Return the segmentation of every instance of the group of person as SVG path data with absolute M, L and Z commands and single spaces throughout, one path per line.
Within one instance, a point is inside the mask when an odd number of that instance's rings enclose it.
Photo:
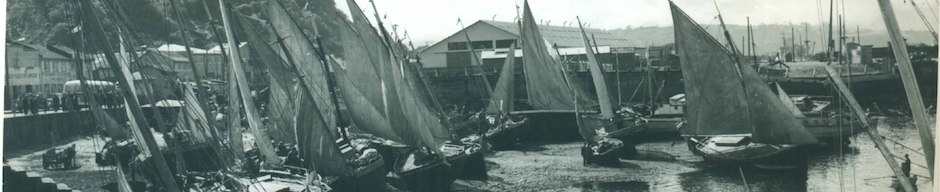
M 61 94 L 63 95 L 55 94 L 46 95 L 41 93 L 35 93 L 31 92 L 18 96 L 13 102 L 13 113 L 20 113 L 28 115 L 34 115 L 44 111 L 58 111 L 62 110 L 67 111 L 78 109 L 77 95 L 69 93 Z

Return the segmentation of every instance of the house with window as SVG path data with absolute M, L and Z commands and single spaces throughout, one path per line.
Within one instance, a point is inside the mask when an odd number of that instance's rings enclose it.
M 428 47 L 419 51 L 417 55 L 424 69 L 432 74 L 437 70 L 446 70 L 450 71 L 469 68 L 482 61 L 484 69 L 497 68 L 505 59 L 506 54 L 511 49 L 516 50 L 517 63 L 522 63 L 522 53 L 519 49 L 519 45 L 511 47 L 520 36 L 520 29 L 517 23 L 509 22 L 480 20 Z M 641 61 L 639 53 L 645 56 L 645 46 L 616 36 L 604 30 L 586 28 L 585 30 L 589 37 L 597 45 L 596 52 L 600 62 L 606 70 L 611 71 L 617 67 L 638 66 Z M 555 48 L 564 63 L 569 65 L 565 69 L 574 70 L 586 70 L 586 57 L 581 32 L 578 27 L 540 25 L 539 29 L 544 38 Z M 471 55 L 471 50 L 476 52 Z
M 64 82 L 76 79 L 76 73 L 74 69 L 73 62 L 69 55 L 69 51 L 63 47 L 60 52 L 54 51 L 45 46 L 39 45 L 35 45 L 14 41 L 6 41 L 6 71 L 9 76 L 7 84 L 10 92 L 9 96 L 15 98 L 21 95 L 29 92 L 46 94 L 61 93 Z

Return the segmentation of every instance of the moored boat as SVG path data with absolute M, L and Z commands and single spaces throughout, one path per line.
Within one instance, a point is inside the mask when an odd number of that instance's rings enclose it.
M 787 153 L 800 147 L 818 143 L 794 115 L 759 77 L 752 67 L 741 62 L 733 43 L 729 44 L 730 50 L 716 40 L 672 2 L 670 3 L 675 31 L 677 52 L 681 61 L 683 80 L 696 83 L 685 83 L 686 105 L 686 122 L 680 131 L 683 136 L 690 137 L 690 150 L 708 159 L 723 163 L 760 163 L 767 160 L 785 157 L 799 157 L 799 154 Z M 725 29 L 726 39 L 731 37 Z M 719 19 L 724 27 L 720 14 Z

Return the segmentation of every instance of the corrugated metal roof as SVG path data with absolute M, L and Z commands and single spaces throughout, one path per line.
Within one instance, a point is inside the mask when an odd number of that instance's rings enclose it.
M 185 46 L 176 44 L 165 44 L 157 48 L 158 51 L 175 52 L 184 52 L 186 51 Z M 190 50 L 194 53 L 204 53 L 207 51 L 206 50 L 198 48 L 192 47 L 190 47 Z
M 583 47 L 583 41 L 581 35 L 580 29 L 576 27 L 568 27 L 545 25 L 539 25 L 539 29 L 544 38 L 545 38 L 550 42 L 556 44 L 560 47 Z M 598 46 L 625 47 L 637 47 L 642 46 L 635 42 L 622 38 L 616 36 L 606 31 L 598 29 L 585 28 L 585 32 L 589 35 L 593 35 L 596 40 Z M 491 21 L 480 20 L 478 21 L 498 28 L 513 34 L 519 35 L 519 27 L 515 22 Z
M 8 43 L 16 44 L 36 50 L 38 50 L 40 55 L 45 59 L 71 59 L 64 55 L 51 51 L 47 47 L 40 45 L 36 45 L 24 43 L 25 42 L 8 41 Z M 69 49 L 64 49 L 64 51 L 71 52 L 71 50 Z

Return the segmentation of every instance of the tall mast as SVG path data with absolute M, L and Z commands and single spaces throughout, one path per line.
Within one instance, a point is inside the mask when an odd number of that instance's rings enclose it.
M 932 36 L 935 40 L 935 41 L 940 41 L 940 40 L 938 40 L 938 35 L 936 31 L 933 27 L 929 22 L 922 11 L 921 10 L 917 5 L 914 0 L 910 0 L 911 5 L 912 5 L 925 25 L 927 29 L 931 32 Z
M 834 0 L 830 0 L 830 10 L 828 27 L 829 27 L 828 33 L 827 46 L 827 50 L 826 54 L 827 58 L 827 65 L 830 65 L 832 62 L 833 57 L 832 53 L 834 46 L 834 42 L 832 38 L 833 30 L 833 18 L 832 16 L 834 7 L 833 4 Z
M 107 40 L 108 39 L 99 21 L 98 15 L 93 6 L 86 1 L 80 1 L 82 9 L 92 13 L 91 17 L 85 17 L 85 23 L 90 25 L 88 27 L 96 42 L 99 42 L 98 47 L 103 51 L 112 73 L 118 76 L 119 83 L 131 117 L 138 126 L 136 126 L 140 131 L 144 141 L 138 141 L 146 144 L 147 148 L 151 155 L 151 157 L 154 161 L 157 172 L 164 189 L 171 192 L 177 192 L 179 189 L 167 163 L 154 138 L 146 120 L 135 94 L 130 86 L 130 82 L 124 71 L 125 67 L 120 64 L 118 60 L 113 54 L 114 52 Z
M 240 54 L 238 50 L 238 42 L 235 41 L 234 34 L 232 30 L 232 24 L 229 18 L 229 11 L 224 0 L 219 0 L 223 22 L 228 42 L 230 46 L 230 63 L 236 78 L 238 89 L 251 131 L 254 136 L 258 148 L 266 163 L 277 166 L 281 164 L 281 162 L 274 152 L 270 139 L 262 128 L 258 112 L 256 111 L 254 101 L 250 93 L 246 75 L 240 60 Z
M 934 175 L 934 139 L 930 129 L 925 108 L 910 59 L 910 56 L 908 52 L 891 3 L 887 0 L 878 0 L 888 33 L 891 38 L 892 49 L 898 65 L 899 71 L 901 75 L 906 94 L 914 119 L 914 123 L 918 130 L 922 146 L 932 179 Z
M 791 25 L 791 36 L 790 40 L 791 46 L 791 50 L 790 54 L 793 58 L 793 61 L 795 61 L 797 56 L 796 53 L 796 48 L 795 39 L 796 39 L 795 35 L 795 31 L 793 27 Z
M 653 77 L 652 64 L 651 65 L 650 52 L 651 46 L 648 46 L 646 50 L 647 78 L 647 84 L 649 99 L 649 101 L 648 101 L 651 105 L 655 103 L 654 101 L 655 99 L 653 95 L 652 81 Z M 619 78 L 618 81 L 619 83 Z
M 756 43 L 754 40 L 754 34 L 753 29 L 750 23 L 749 17 L 747 17 L 748 30 L 749 36 L 749 48 L 752 61 L 754 66 L 758 66 L 758 62 L 756 50 Z
M 476 61 L 479 65 L 479 70 L 480 76 L 484 86 L 485 86 L 484 93 L 486 93 L 487 94 L 483 97 L 492 97 L 493 95 L 492 88 L 490 84 L 487 76 L 484 70 L 483 69 L 483 63 L 480 59 L 480 57 L 477 57 L 475 49 L 472 45 L 472 42 L 467 32 L 465 30 L 464 32 L 464 36 L 467 43 L 467 46 L 469 49 L 470 54 L 472 58 L 472 61 Z M 515 51 L 515 47 L 510 47 L 510 51 Z M 487 98 L 483 98 L 484 102 Z M 463 25 L 462 21 L 460 25 Z
M 330 71 L 329 61 L 324 47 L 321 42 L 321 38 L 319 34 L 315 34 L 316 43 L 313 43 L 310 39 L 308 35 L 301 30 L 300 34 L 311 48 L 317 48 L 319 59 L 321 61 L 326 79 L 327 89 L 329 90 L 331 101 L 334 107 L 334 116 L 337 126 L 344 127 L 348 126 L 348 125 L 341 116 L 338 99 L 336 92 L 336 84 L 334 80 L 333 75 Z M 282 50 L 290 61 L 293 71 L 297 72 L 298 78 L 303 79 L 303 77 L 300 73 L 296 63 L 291 56 L 286 46 L 281 41 L 281 37 L 277 37 Z M 284 12 L 293 25 L 299 29 L 302 27 L 299 24 L 288 11 L 284 5 L 279 1 L 275 1 Z M 312 93 L 309 88 L 309 85 L 304 81 L 300 81 L 307 93 Z M 318 28 L 316 27 L 316 23 L 312 23 L 315 33 L 318 33 Z M 346 133 L 342 133 L 343 139 L 348 140 Z M 268 25 L 272 27 L 272 30 L 276 35 L 277 31 L 273 27 L 273 25 Z
M 205 89 L 202 84 L 202 78 L 199 72 L 195 63 L 196 61 L 193 56 L 190 43 L 190 38 L 186 27 L 183 23 L 183 15 L 176 4 L 179 3 L 175 0 L 171 0 L 169 3 L 174 11 L 177 18 L 177 23 L 181 33 L 180 35 L 182 36 L 185 49 L 193 75 L 196 84 L 196 88 L 197 98 L 202 102 L 197 103 L 200 107 L 204 109 L 208 109 L 203 102 L 207 102 Z M 213 121 L 207 121 L 206 123 L 209 125 L 210 129 L 214 130 L 213 126 Z M 204 110 L 206 117 L 212 117 L 211 112 Z M 202 72 L 207 73 L 207 70 Z M 215 133 L 214 131 L 210 132 Z
M 221 66 L 226 65 L 228 57 L 227 52 L 224 46 L 224 40 L 222 39 L 222 35 L 218 30 L 215 25 L 218 21 L 214 19 L 207 2 L 208 0 L 203 0 L 203 6 L 207 16 L 209 20 L 209 24 L 214 37 L 219 44 L 220 52 L 222 56 L 222 62 L 220 65 L 220 69 L 222 68 Z M 224 70 L 225 73 L 227 73 L 231 70 Z M 226 74 L 222 76 L 226 76 L 229 74 Z M 208 63 L 206 66 L 208 67 Z
M 717 4 L 716 2 L 715 6 L 718 11 L 718 16 L 722 29 L 723 29 L 725 38 L 726 38 L 729 45 L 730 51 L 731 51 L 735 61 L 740 63 L 739 58 L 739 53 L 735 46 L 733 42 L 733 40 L 724 22 L 719 9 L 718 8 Z
M 868 127 L 865 132 L 879 150 L 889 166 L 892 170 L 899 182 L 905 190 L 911 192 L 915 191 L 913 184 L 905 175 L 899 166 L 890 148 L 883 142 L 883 137 L 879 135 L 876 127 L 870 124 L 867 115 L 864 114 L 864 111 L 857 101 L 847 85 L 842 80 L 838 70 L 830 66 L 826 66 L 826 70 L 836 89 L 849 105 L 853 109 L 851 110 L 864 126 Z

